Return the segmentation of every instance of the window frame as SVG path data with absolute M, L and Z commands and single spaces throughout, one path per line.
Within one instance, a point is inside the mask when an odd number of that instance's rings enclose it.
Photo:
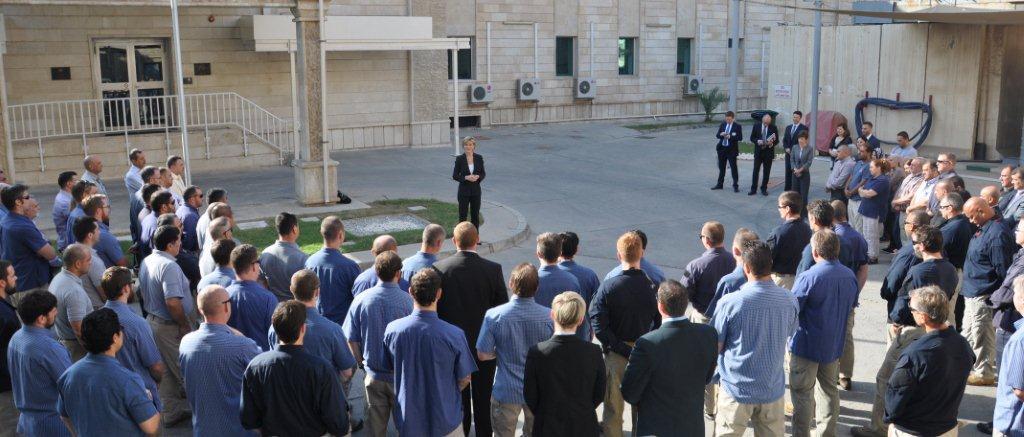
M 618 76 L 637 76 L 637 60 L 638 42 L 639 38 L 633 37 L 620 36 L 618 39 L 618 54 L 617 61 L 622 61 L 623 56 L 627 58 L 624 63 L 618 66 Z M 624 40 L 626 44 L 623 44 Z
M 471 36 L 453 36 L 449 38 L 467 38 L 469 41 L 469 49 L 456 49 L 456 56 L 459 56 L 459 68 L 460 72 L 464 68 L 468 68 L 468 76 L 464 77 L 459 73 L 458 80 L 463 81 L 471 81 L 476 80 L 476 65 L 475 61 L 476 51 L 475 37 Z M 446 50 L 447 68 L 447 80 L 452 81 L 452 50 Z M 462 59 L 464 51 L 466 54 L 467 60 Z
M 686 75 L 693 74 L 693 38 L 689 38 L 677 37 L 676 60 L 676 75 Z M 683 46 L 682 42 L 686 42 L 686 59 L 683 61 L 681 54 L 681 50 Z
M 554 69 L 555 77 L 575 77 L 577 74 L 577 38 L 573 36 L 555 36 L 555 50 Z M 570 52 L 568 55 L 569 73 L 559 72 L 560 59 L 560 54 L 565 55 L 559 51 L 562 47 L 559 42 L 563 42 L 568 39 L 569 44 L 568 48 Z

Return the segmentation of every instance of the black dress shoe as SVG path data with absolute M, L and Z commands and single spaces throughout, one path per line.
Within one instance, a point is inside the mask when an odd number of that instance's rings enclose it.
M 752 196 L 757 194 L 756 190 L 752 190 L 747 193 L 748 196 Z
M 887 248 L 882 248 L 881 251 L 886 253 L 891 254 L 895 253 L 898 249 L 890 247 L 885 247 Z
M 733 189 L 736 194 L 737 192 L 738 194 L 739 190 L 738 186 L 733 186 Z
M 978 423 L 976 426 L 977 429 L 984 434 L 989 435 L 993 434 L 993 422 L 985 422 L 981 423 Z
M 761 193 L 763 196 L 768 196 L 768 192 L 767 189 L 763 189 L 762 188 Z
M 712 187 L 711 186 L 711 190 L 719 190 L 723 189 L 723 186 L 721 185 L 716 185 Z

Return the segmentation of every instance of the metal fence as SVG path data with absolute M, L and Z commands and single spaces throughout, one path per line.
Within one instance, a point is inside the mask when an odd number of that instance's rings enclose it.
M 180 125 L 176 95 L 162 95 L 33 103 L 8 106 L 11 142 L 37 142 L 40 171 L 45 171 L 45 140 L 81 137 L 84 156 L 89 153 L 89 137 L 123 135 L 126 155 L 131 149 L 129 135 L 135 133 L 164 133 L 167 152 L 171 153 L 171 132 L 177 132 Z M 277 150 L 283 165 L 285 153 L 294 151 L 296 138 L 293 121 L 283 119 L 236 93 L 222 93 L 192 94 L 185 96 L 186 124 L 191 132 L 203 131 L 205 139 L 206 159 L 211 157 L 210 127 L 237 127 L 242 133 L 244 155 L 249 155 L 249 140 L 253 138 Z

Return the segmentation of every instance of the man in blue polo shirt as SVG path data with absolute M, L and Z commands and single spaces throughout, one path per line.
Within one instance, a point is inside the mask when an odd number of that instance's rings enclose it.
M 66 241 L 66 234 L 59 231 L 67 228 L 68 218 L 73 200 L 71 193 L 71 189 L 78 181 L 76 172 L 72 171 L 66 171 L 58 174 L 57 184 L 59 189 L 54 200 L 52 215 L 53 222 L 58 235 L 58 247 L 64 247 L 70 243 Z
M 413 275 L 423 268 L 430 268 L 437 260 L 437 254 L 441 251 L 446 236 L 446 232 L 442 226 L 432 223 L 425 227 L 422 234 L 422 241 L 420 250 L 402 262 L 402 275 L 401 279 L 408 285 Z
M 743 247 L 743 269 L 748 281 L 741 289 L 722 298 L 711 322 L 718 332 L 720 353 L 718 361 L 721 389 L 718 396 L 716 418 L 716 435 L 722 437 L 742 436 L 751 421 L 755 428 L 767 429 L 777 436 L 785 433 L 785 414 L 784 410 L 785 376 L 783 365 L 788 339 L 798 327 L 798 303 L 793 294 L 775 284 L 771 278 L 772 261 L 771 251 L 765 242 L 750 242 Z
M 271 326 L 271 318 L 278 301 L 270 291 L 265 288 L 257 281 L 259 277 L 259 252 L 253 245 L 244 244 L 235 248 L 231 254 L 231 263 L 236 275 L 236 279 L 227 289 L 229 295 L 232 311 L 228 325 L 236 329 L 249 338 L 253 340 L 265 351 L 270 349 L 267 335 Z
M 135 436 L 154 435 L 160 430 L 160 414 L 153 402 L 154 394 L 147 390 L 141 378 L 117 361 L 116 354 L 123 346 L 124 336 L 116 311 L 107 308 L 101 308 L 83 319 L 82 341 L 89 355 L 70 367 L 58 380 L 59 393 L 58 406 L 62 419 L 75 434 L 85 436 L 102 435 L 116 429 L 118 435 Z
M 165 368 L 153 337 L 152 329 L 145 320 L 131 309 L 128 303 L 133 294 L 132 273 L 127 268 L 114 266 L 109 268 L 104 272 L 101 285 L 107 299 L 105 307 L 115 312 L 122 327 L 123 343 L 116 355 L 117 360 L 128 369 L 136 373 L 142 380 L 145 386 L 153 395 L 153 401 L 157 411 L 162 411 L 162 404 L 158 395 L 158 384 L 165 372 Z
M 705 315 L 710 320 L 713 316 L 719 302 L 724 296 L 739 290 L 746 282 L 746 277 L 743 271 L 742 261 L 742 252 L 743 248 L 748 242 L 759 241 L 759 235 L 755 232 L 746 228 L 740 228 L 735 232 L 731 248 L 731 253 L 735 261 L 735 269 L 721 278 L 716 286 L 714 297 L 708 305 Z M 709 406 L 713 412 L 714 403 Z
M 352 291 L 353 296 L 356 296 L 362 292 L 378 284 L 379 279 L 375 269 L 371 266 L 359 274 L 356 278 L 353 284 Z M 391 235 L 384 234 L 376 237 L 372 244 L 371 251 L 371 255 L 374 257 L 386 251 L 397 252 L 398 247 L 397 242 Z M 400 277 L 399 284 L 400 288 L 404 291 L 408 291 L 408 282 Z
M 409 293 L 402 291 L 397 282 L 403 273 L 403 264 L 396 253 L 388 251 L 376 256 L 373 269 L 380 279 L 377 285 L 356 296 L 345 319 L 343 330 L 349 346 L 357 362 L 363 363 L 366 373 L 365 384 L 367 408 L 367 426 L 371 436 L 382 436 L 386 434 L 387 426 L 396 398 L 394 387 L 394 373 L 392 368 L 384 366 L 384 349 L 383 338 L 385 329 L 390 322 L 408 316 L 413 311 L 413 300 Z
M 9 212 L 0 222 L 0 240 L 2 247 L 0 258 L 11 262 L 19 279 L 18 284 L 18 291 L 45 290 L 50 282 L 50 267 L 62 265 L 56 252 L 33 221 L 39 211 L 39 205 L 35 198 L 29 193 L 27 185 L 17 184 L 3 189 L 0 193 L 0 201 Z M 20 296 L 10 299 L 16 307 Z
M 218 285 L 225 288 L 229 286 L 235 280 L 235 273 L 230 264 L 230 256 L 236 245 L 234 239 L 224 239 L 215 241 L 209 251 L 213 260 L 216 264 L 216 268 L 211 272 L 203 276 L 197 285 L 197 289 L 201 290 L 211 285 Z
M 385 346 L 383 367 L 394 369 L 397 401 L 394 417 L 400 435 L 424 435 L 454 437 L 463 437 L 462 421 L 463 417 L 461 391 L 469 385 L 472 373 L 477 369 L 464 333 L 456 327 L 439 319 L 436 310 L 442 294 L 440 276 L 434 269 L 425 269 L 413 276 L 410 292 L 414 299 L 414 310 L 411 315 L 391 322 L 386 328 L 383 341 Z
M 869 167 L 872 156 L 872 150 L 870 146 L 864 138 L 860 136 L 856 143 L 857 150 L 856 163 L 852 173 L 846 185 L 844 193 L 848 199 L 848 210 L 850 221 L 853 227 L 863 233 L 863 218 L 859 213 L 859 208 L 862 200 L 858 191 L 871 177 Z
M 247 364 L 261 352 L 255 342 L 241 335 L 227 325 L 231 310 L 227 291 L 223 287 L 215 285 L 201 289 L 197 298 L 197 307 L 205 320 L 196 331 L 188 334 L 181 340 L 179 360 L 188 400 L 193 412 L 192 425 L 195 436 L 236 436 L 255 437 L 257 433 L 245 430 L 239 420 L 242 380 Z
M 560 234 L 562 242 L 562 250 L 560 258 L 559 267 L 563 270 L 568 271 L 576 277 L 581 287 L 580 295 L 588 304 L 596 292 L 600 284 L 600 280 L 596 273 L 591 269 L 576 262 L 575 258 L 578 253 L 580 240 L 577 234 L 571 231 L 567 231 Z
M 296 272 L 291 279 L 290 290 L 295 299 L 307 307 L 306 323 L 306 331 L 304 346 L 307 352 L 321 358 L 330 363 L 341 378 L 343 382 L 351 379 L 356 363 L 345 338 L 342 327 L 320 315 L 316 309 L 316 303 L 319 297 L 320 286 L 318 277 L 312 272 L 304 269 Z M 269 344 L 277 344 L 279 338 L 271 325 L 268 337 Z
M 94 249 L 105 266 L 126 266 L 127 262 L 118 240 L 110 231 L 108 225 L 111 209 L 108 197 L 100 194 L 96 194 L 88 197 L 83 202 L 83 210 L 86 216 L 94 217 L 98 223 L 100 233 L 98 239 L 94 245 Z
M 977 358 L 967 382 L 971 385 L 995 385 L 995 334 L 992 322 L 992 310 L 987 303 L 988 298 L 1003 282 L 1017 246 L 1009 231 L 1002 222 L 994 219 L 994 211 L 983 198 L 975 197 L 965 202 L 964 215 L 979 229 L 970 241 L 963 271 L 963 282 L 961 294 L 965 297 L 965 307 L 962 331 Z
M 536 254 L 539 264 L 538 272 L 539 284 L 536 294 L 536 303 L 549 308 L 555 296 L 566 291 L 573 291 L 582 294 L 580 285 L 576 277 L 570 273 L 559 268 L 558 261 L 561 251 L 561 243 L 559 234 L 547 232 L 541 234 L 537 237 Z
M 514 295 L 511 301 L 487 311 L 476 345 L 478 358 L 482 361 L 497 360 L 497 368 L 491 400 L 491 419 L 494 435 L 501 437 L 514 437 L 520 411 L 525 414 L 524 434 L 531 435 L 533 428 L 533 415 L 526 405 L 523 388 L 526 357 L 531 347 L 550 338 L 554 332 L 554 326 L 550 316 L 550 309 L 535 302 L 533 297 L 538 291 L 538 271 L 532 265 L 525 263 L 519 265 L 510 273 L 509 288 Z M 550 241 L 546 244 L 556 244 L 560 249 L 560 241 Z M 547 238 L 558 238 L 555 234 L 546 233 Z M 542 243 L 538 242 L 538 253 Z
M 198 253 L 200 248 L 198 244 L 198 238 L 196 232 L 196 225 L 199 219 L 199 212 L 198 208 L 202 206 L 203 200 L 203 193 L 200 187 L 194 186 L 190 186 L 185 189 L 183 194 L 184 204 L 178 207 L 175 214 L 181 219 L 184 229 L 183 248 L 188 251 L 194 253 Z
M 35 290 L 24 295 L 16 309 L 23 325 L 11 338 L 6 359 L 9 364 L 14 402 L 21 415 L 18 421 L 17 434 L 28 436 L 70 436 L 68 429 L 62 422 L 57 410 L 58 396 L 57 380 L 72 363 L 68 351 L 56 339 L 51 329 L 55 323 L 57 312 L 57 298 L 46 290 Z
M 790 371 L 790 388 L 793 401 L 793 435 L 799 437 L 811 436 L 812 417 L 815 421 L 817 435 L 834 435 L 839 412 L 839 395 L 837 387 L 839 380 L 839 359 L 843 353 L 847 318 L 851 316 L 858 294 L 857 280 L 852 271 L 838 261 L 840 249 L 840 239 L 833 231 L 825 229 L 816 231 L 811 240 L 812 251 L 815 262 L 814 266 L 798 276 L 792 291 L 799 305 L 798 327 L 789 344 L 791 354 Z M 820 386 L 815 390 L 816 383 Z
M 320 230 L 324 243 L 323 248 L 310 256 L 306 261 L 305 268 L 311 270 L 317 274 L 321 285 L 321 295 L 318 308 L 322 315 L 339 324 L 343 324 L 354 296 L 352 290 L 355 279 L 360 273 L 358 265 L 352 260 L 344 256 L 340 249 L 345 239 L 345 231 L 343 222 L 337 216 L 329 216 L 323 219 Z

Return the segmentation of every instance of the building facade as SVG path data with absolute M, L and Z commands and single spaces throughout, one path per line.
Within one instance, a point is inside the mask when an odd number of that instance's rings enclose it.
M 456 55 L 458 86 L 451 79 L 451 52 L 419 41 L 417 50 L 398 44 L 351 51 L 366 36 L 340 33 L 338 46 L 326 52 L 325 150 L 449 144 L 456 100 L 462 127 L 695 113 L 702 112 L 697 97 L 683 92 L 687 78 L 701 78 L 703 88 L 728 88 L 729 1 L 701 0 L 328 0 L 328 34 L 346 23 L 367 27 L 358 17 L 429 17 L 429 38 L 469 41 Z M 103 156 L 111 179 L 126 169 L 126 151 L 135 147 L 146 149 L 155 163 L 182 149 L 176 134 L 175 83 L 170 10 L 160 2 L 145 0 L 105 2 L 51 0 L 0 4 L 4 28 L 3 76 L 6 92 L 7 133 L 12 157 L 0 162 L 13 163 L 18 181 L 49 184 L 57 172 L 80 168 L 85 153 Z M 284 31 L 254 23 L 254 17 L 292 15 L 288 1 L 191 0 L 179 9 L 183 74 L 192 168 L 196 170 L 234 166 L 279 165 L 295 154 L 294 68 L 291 41 L 264 39 Z M 741 5 L 739 110 L 758 109 L 767 104 L 771 27 L 811 23 L 811 13 L 779 6 L 804 5 L 796 0 L 771 0 Z M 487 103 L 470 103 L 470 88 L 490 83 L 493 100 Z M 518 98 L 520 81 L 535 80 L 537 101 Z M 593 96 L 581 99 L 574 93 L 579 78 L 593 79 Z M 848 24 L 849 18 L 826 13 L 825 25 Z M 388 41 L 388 29 L 378 29 L 373 37 Z M 807 52 L 806 45 L 786 49 Z

